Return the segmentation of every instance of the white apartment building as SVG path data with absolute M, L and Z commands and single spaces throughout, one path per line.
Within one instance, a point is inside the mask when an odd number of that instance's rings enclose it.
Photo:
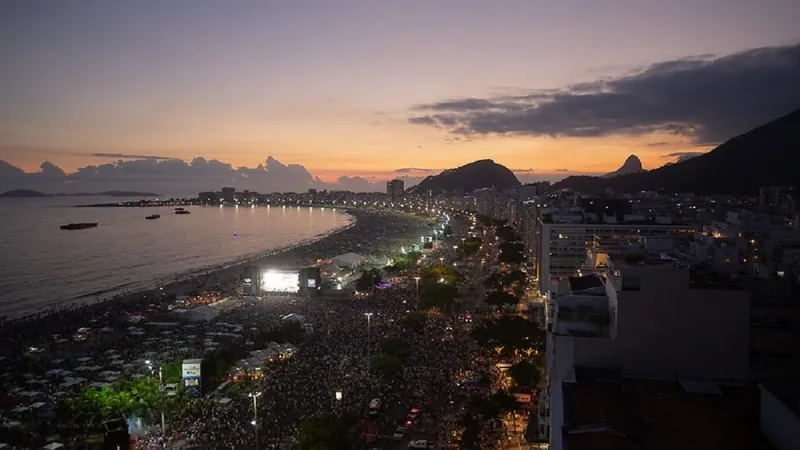
M 719 390 L 717 384 L 744 383 L 749 377 L 750 313 L 750 293 L 717 282 L 707 274 L 673 266 L 669 263 L 617 264 L 605 253 L 589 252 L 588 265 L 583 270 L 591 274 L 559 280 L 558 294 L 549 293 L 547 308 L 547 391 L 542 393 L 538 413 L 540 437 L 549 439 L 551 450 L 564 449 L 564 386 L 576 383 L 575 368 L 608 369 L 618 371 L 630 378 L 669 380 Z

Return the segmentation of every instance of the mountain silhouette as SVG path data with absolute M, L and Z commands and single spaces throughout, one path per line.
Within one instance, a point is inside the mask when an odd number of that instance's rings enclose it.
M 639 158 L 635 155 L 630 155 L 623 164 L 620 168 L 613 172 L 607 174 L 603 176 L 607 178 L 623 175 L 637 173 L 645 171 Z
M 446 170 L 437 175 L 428 176 L 417 185 L 409 189 L 408 193 L 425 192 L 429 190 L 436 192 L 448 192 L 458 191 L 471 192 L 477 189 L 486 188 L 494 188 L 500 190 L 519 187 L 521 184 L 513 172 L 504 166 L 496 163 L 490 158 L 473 162 L 457 168 Z
M 673 192 L 691 192 L 702 195 L 718 194 L 744 195 L 757 193 L 759 187 L 773 185 L 800 186 L 800 109 L 729 140 L 707 153 L 690 159 L 649 171 L 606 178 L 585 176 L 571 176 L 553 185 L 553 189 L 570 188 L 580 192 L 595 193 L 611 188 L 618 192 L 634 192 L 643 190 Z

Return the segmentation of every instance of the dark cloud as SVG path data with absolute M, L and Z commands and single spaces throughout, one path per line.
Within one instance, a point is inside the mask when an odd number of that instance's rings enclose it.
M 434 172 L 440 172 L 444 169 L 419 168 L 402 168 L 395 170 L 395 173 L 404 173 L 421 172 L 425 173 Z
M 146 159 L 122 160 L 79 168 L 76 172 L 68 174 L 48 161 L 42 164 L 39 172 L 19 175 L 20 171 L 7 163 L 0 164 L 3 171 L 16 176 L 0 178 L 0 189 L 4 190 L 24 188 L 41 190 L 49 193 L 86 191 L 125 190 L 154 191 L 169 195 L 187 195 L 204 190 L 211 190 L 226 186 L 265 192 L 282 191 L 303 191 L 320 185 L 303 165 L 295 164 L 284 164 L 270 156 L 255 168 L 234 168 L 229 164 L 213 159 L 199 157 L 187 162 L 175 159 Z
M 357 176 L 352 177 L 348 176 L 342 176 L 337 179 L 337 184 L 339 189 L 361 192 L 381 191 L 385 191 L 385 183 L 382 187 L 369 179 L 363 177 Z
M 134 159 L 146 159 L 165 160 L 178 159 L 173 157 L 157 156 L 141 155 L 137 155 L 118 153 L 92 153 L 91 156 L 94 157 L 111 158 Z
M 655 142 L 647 144 L 648 147 L 655 147 L 666 146 L 670 144 L 667 142 Z
M 530 173 L 535 172 L 535 169 L 530 169 L 510 169 L 512 172 L 517 173 Z
M 663 158 L 676 158 L 676 162 L 682 162 L 687 160 L 704 154 L 704 152 L 674 152 L 664 155 L 660 156 Z
M 655 132 L 667 132 L 691 137 L 698 144 L 718 143 L 800 107 L 800 44 L 789 46 L 753 49 L 722 57 L 705 55 L 658 63 L 632 74 L 614 79 L 583 83 L 556 91 L 539 90 L 515 96 L 457 99 L 413 107 L 414 116 L 408 119 L 409 123 L 438 127 L 462 136 L 497 134 L 543 136 L 597 137 L 612 134 L 638 135 Z
M 247 189 L 263 193 L 274 192 L 304 192 L 311 188 L 322 189 L 343 189 L 366 192 L 386 191 L 385 179 L 342 176 L 334 183 L 326 183 L 311 174 L 302 164 L 285 164 L 270 156 L 262 163 L 255 167 L 234 167 L 219 160 L 197 157 L 188 162 L 177 159 L 146 159 L 122 160 L 79 168 L 76 172 L 68 174 L 50 162 L 41 163 L 39 172 L 28 173 L 0 159 L 0 192 L 15 189 L 33 189 L 48 193 L 100 192 L 110 190 L 127 190 L 156 192 L 166 195 L 188 196 L 201 191 L 216 190 L 224 186 L 231 186 L 241 190 Z M 418 183 L 424 177 L 400 176 L 408 188 Z
M 555 172 L 569 172 L 569 170 L 567 169 L 555 169 Z

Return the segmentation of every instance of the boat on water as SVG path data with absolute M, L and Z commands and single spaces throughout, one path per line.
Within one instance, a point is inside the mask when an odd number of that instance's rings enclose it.
M 77 230 L 97 227 L 99 223 L 72 223 L 60 226 L 61 230 Z
M 145 217 L 146 220 L 153 220 L 161 218 L 159 214 L 154 214 Z
M 175 207 L 175 211 L 184 211 L 185 209 L 181 207 L 177 207 L 176 209 Z
M 177 210 L 176 209 L 175 214 L 180 215 L 186 215 L 191 214 L 190 211 L 188 211 L 181 209 L 182 210 Z

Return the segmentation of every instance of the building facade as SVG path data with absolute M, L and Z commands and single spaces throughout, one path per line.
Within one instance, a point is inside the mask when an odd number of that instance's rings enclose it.
M 404 192 L 404 181 L 399 179 L 394 179 L 387 182 L 386 187 L 386 192 L 388 199 L 392 202 L 398 201 L 403 196 Z
M 588 275 L 560 280 L 562 295 L 549 295 L 547 307 L 547 389 L 542 393 L 538 413 L 540 437 L 549 439 L 551 450 L 564 449 L 562 431 L 564 424 L 564 386 L 576 383 L 575 368 L 614 370 L 631 378 L 678 381 L 706 386 L 745 383 L 749 378 L 749 334 L 750 300 L 749 293 L 734 286 L 716 284 L 695 271 L 661 263 L 629 265 L 618 265 L 606 254 L 594 254 L 584 270 L 596 272 Z
M 539 240 L 537 251 L 538 257 L 534 269 L 538 280 L 541 294 L 546 294 L 554 281 L 575 275 L 577 270 L 584 264 L 587 249 L 610 251 L 630 250 L 643 245 L 646 238 L 674 240 L 691 237 L 696 229 L 692 226 L 625 223 L 576 223 L 572 220 L 561 223 L 555 223 L 544 218 L 539 218 L 538 229 L 534 231 L 534 238 Z

